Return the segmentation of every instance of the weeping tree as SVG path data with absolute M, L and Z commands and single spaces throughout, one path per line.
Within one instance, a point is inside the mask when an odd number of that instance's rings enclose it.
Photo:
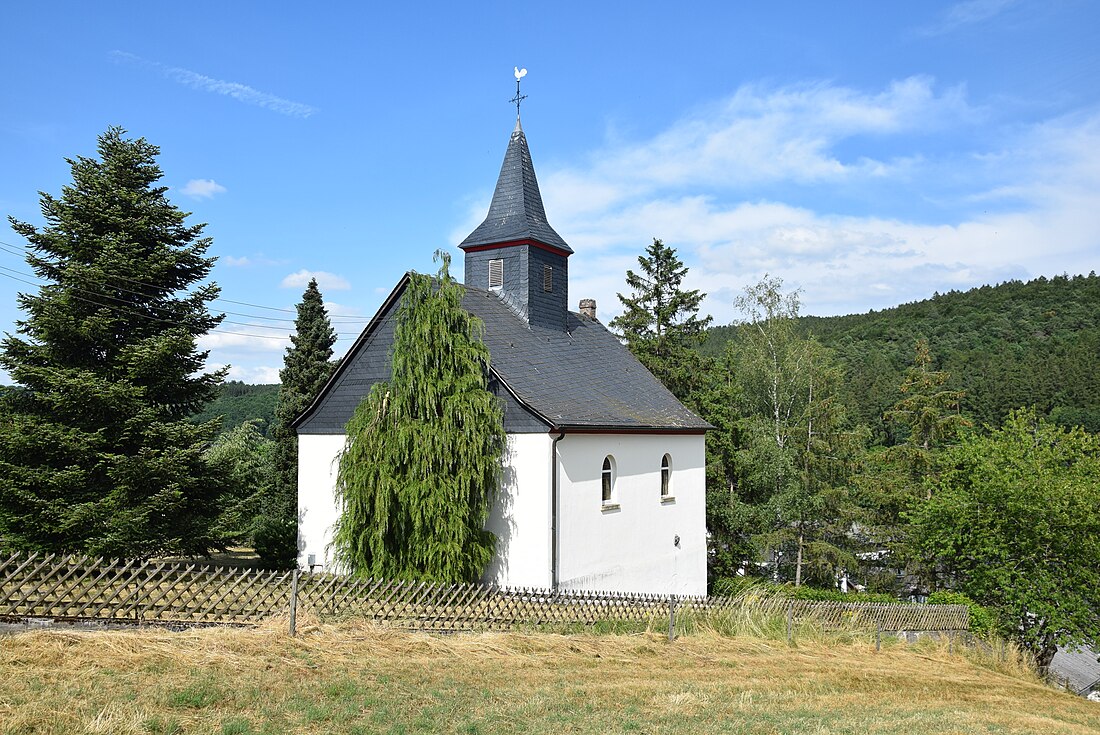
M 489 352 L 481 340 L 483 323 L 460 306 L 464 290 L 449 274 L 449 255 L 437 251 L 441 267 L 436 278 L 411 273 L 397 313 L 390 380 L 376 383 L 346 425 L 346 445 L 339 459 L 336 495 L 342 512 L 334 530 L 333 550 L 337 562 L 358 575 L 455 583 L 477 580 L 492 558 L 496 539 L 485 527 L 499 481 L 506 438 L 501 407 L 488 388 Z

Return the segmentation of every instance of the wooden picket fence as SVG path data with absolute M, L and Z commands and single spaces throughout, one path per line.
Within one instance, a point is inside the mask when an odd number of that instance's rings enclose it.
M 823 602 L 766 598 L 680 597 L 602 592 L 496 588 L 488 585 L 366 580 L 349 576 L 220 568 L 184 562 L 129 561 L 78 556 L 0 553 L 0 620 L 40 618 L 113 622 L 207 624 L 253 624 L 270 617 L 305 612 L 321 615 L 352 615 L 403 628 L 446 631 L 498 629 L 548 625 L 564 626 L 627 622 L 649 624 L 668 618 L 671 612 L 714 614 L 744 612 L 747 606 L 758 612 L 786 615 L 787 620 L 812 620 L 828 627 L 863 627 L 885 631 L 962 631 L 969 625 L 966 606 Z

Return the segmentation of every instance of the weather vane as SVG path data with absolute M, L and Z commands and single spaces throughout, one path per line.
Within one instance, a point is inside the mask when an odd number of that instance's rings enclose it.
M 520 81 L 527 73 L 527 68 L 522 69 L 515 67 L 514 75 L 516 80 L 517 87 L 516 96 L 509 101 L 516 104 L 517 110 L 517 119 L 519 119 L 520 111 L 520 103 L 528 96 L 520 94 Z

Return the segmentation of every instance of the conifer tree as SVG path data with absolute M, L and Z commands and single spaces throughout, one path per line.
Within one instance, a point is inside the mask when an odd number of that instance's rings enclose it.
M 646 249 L 646 254 L 638 257 L 640 272 L 627 270 L 626 281 L 633 295 L 616 294 L 625 308 L 624 313 L 611 321 L 609 326 L 616 331 L 639 360 L 678 398 L 687 402 L 701 386 L 705 371 L 700 368 L 701 359 L 695 350 L 712 318 L 708 316 L 700 318 L 698 314 L 700 304 L 705 295 L 698 290 L 682 290 L 681 285 L 688 271 L 676 255 L 675 250 L 654 237 L 653 244 Z
M 13 228 L 31 244 L 27 261 L 43 284 L 36 294 L 20 294 L 19 303 L 27 317 L 18 322 L 18 336 L 8 335 L 0 348 L 0 362 L 22 389 L 12 393 L 0 420 L 0 536 L 9 547 L 31 550 L 80 551 L 113 556 L 144 556 L 159 553 L 203 553 L 216 542 L 210 527 L 217 513 L 221 479 L 203 459 L 203 450 L 216 430 L 216 423 L 194 424 L 186 420 L 212 398 L 224 372 L 202 373 L 207 353 L 197 350 L 196 340 L 222 321 L 206 307 L 220 292 L 214 283 L 203 283 L 214 262 L 204 255 L 211 241 L 200 236 L 204 225 L 186 225 L 186 214 L 168 202 L 156 158 L 160 150 L 143 139 L 126 139 L 121 128 L 111 128 L 98 138 L 98 158 L 69 159 L 73 179 L 59 197 L 41 193 L 42 228 L 11 219 Z
M 331 362 L 336 335 L 328 316 L 316 279 L 311 279 L 297 308 L 295 334 L 291 335 L 292 346 L 287 348 L 280 376 L 281 383 L 276 404 L 273 437 L 276 442 L 274 495 L 264 503 L 253 536 L 253 544 L 265 565 L 284 568 L 294 565 L 297 554 L 297 482 L 298 442 L 296 433 L 291 424 L 318 394 L 332 374 L 333 366 Z
M 905 442 L 868 452 L 861 461 L 862 469 L 853 479 L 860 503 L 864 508 L 862 531 L 883 553 L 878 558 L 880 565 L 934 577 L 934 569 L 920 569 L 920 561 L 911 546 L 909 522 L 903 517 L 907 511 L 929 500 L 940 471 L 944 453 L 972 423 L 959 410 L 965 393 L 947 387 L 951 377 L 949 373 L 933 369 L 933 357 L 928 341 L 922 338 L 915 343 L 913 364 L 908 368 L 900 388 L 902 396 L 884 416 L 884 420 L 900 428 Z
M 412 273 L 398 309 L 392 352 L 392 378 L 375 384 L 347 424 L 345 449 L 340 457 L 336 493 L 342 512 L 335 529 L 333 547 L 338 563 L 363 576 L 455 582 L 477 580 L 492 558 L 496 538 L 484 527 L 495 497 L 506 439 L 500 402 L 488 389 L 489 352 L 481 340 L 484 325 L 460 306 L 464 289 L 449 275 L 449 256 L 439 251 L 442 264 L 436 279 Z

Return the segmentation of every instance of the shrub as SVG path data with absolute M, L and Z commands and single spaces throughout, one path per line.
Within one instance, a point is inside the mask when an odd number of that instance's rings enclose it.
M 939 591 L 930 594 L 927 600 L 927 604 L 958 605 L 966 605 L 969 609 L 969 623 L 968 630 L 973 633 L 985 636 L 992 634 L 996 628 L 994 615 L 991 610 L 975 602 L 963 593 L 950 591 Z
M 852 592 L 845 593 L 837 589 L 823 589 L 803 585 L 796 588 L 791 585 L 781 585 L 761 581 L 757 578 L 743 577 L 719 577 L 712 585 L 711 593 L 716 596 L 731 597 L 739 595 L 750 587 L 758 589 L 767 595 L 789 599 L 815 601 L 853 602 L 868 603 L 899 603 L 898 599 L 890 594 L 882 593 Z

